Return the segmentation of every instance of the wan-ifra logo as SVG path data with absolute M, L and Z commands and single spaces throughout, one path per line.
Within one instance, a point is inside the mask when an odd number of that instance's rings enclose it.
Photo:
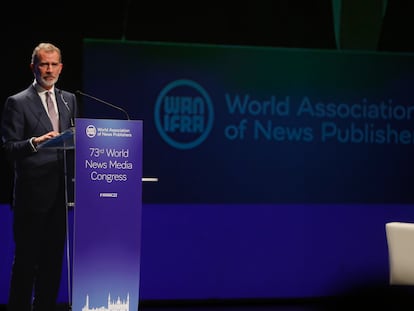
M 86 134 L 89 138 L 92 138 L 96 136 L 97 132 L 97 130 L 94 125 L 88 125 L 85 130 Z
M 166 143 L 177 149 L 191 149 L 201 144 L 208 136 L 212 128 L 214 117 L 213 106 L 209 95 L 204 88 L 194 81 L 188 80 L 175 80 L 163 88 L 159 94 L 155 106 L 154 113 L 155 125 L 160 135 Z

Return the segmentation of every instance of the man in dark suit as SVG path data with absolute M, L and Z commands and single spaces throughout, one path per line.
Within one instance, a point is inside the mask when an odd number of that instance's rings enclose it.
M 63 67 L 60 49 L 51 43 L 41 43 L 34 49 L 30 66 L 34 75 L 34 82 L 26 89 L 7 98 L 2 116 L 1 129 L 3 147 L 13 163 L 14 169 L 14 186 L 12 207 L 13 211 L 13 229 L 15 248 L 10 287 L 8 311 L 27 311 L 32 310 L 45 311 L 55 310 L 59 290 L 65 245 L 67 208 L 66 203 L 64 157 L 63 150 L 48 148 L 39 148 L 40 144 L 52 138 L 72 126 L 78 110 L 75 95 L 55 87 Z M 50 98 L 45 94 L 50 91 Z

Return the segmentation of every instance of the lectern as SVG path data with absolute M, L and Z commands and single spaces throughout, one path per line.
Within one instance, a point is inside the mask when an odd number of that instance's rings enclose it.
M 143 122 L 139 120 L 121 120 L 79 118 L 75 120 L 76 129 L 67 130 L 43 148 L 61 148 L 65 150 L 74 149 L 75 162 L 73 245 L 72 278 L 70 304 L 74 311 L 104 310 L 117 310 L 121 311 L 138 310 L 140 271 L 142 193 L 142 138 Z

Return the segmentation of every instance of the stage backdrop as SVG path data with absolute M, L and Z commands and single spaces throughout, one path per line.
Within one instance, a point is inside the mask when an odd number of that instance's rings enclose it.
M 163 181 L 143 194 L 145 203 L 272 204 L 353 204 L 412 203 L 414 198 L 411 184 L 414 173 L 414 162 L 410 160 L 414 147 L 414 105 L 412 87 L 414 83 L 414 55 L 286 49 L 128 42 L 102 42 L 90 40 L 85 42 L 84 61 L 84 91 L 126 109 L 132 118 L 145 120 L 145 157 L 144 174 L 157 176 Z M 87 116 L 125 118 L 122 113 L 95 101 L 85 99 L 84 109 Z
M 140 291 L 141 299 L 201 299 L 300 298 L 336 295 L 360 285 L 385 285 L 388 281 L 388 264 L 385 223 L 389 221 L 414 221 L 413 161 L 414 141 L 414 105 L 413 94 L 414 56 L 409 54 L 371 53 L 338 51 L 117 41 L 85 40 L 84 45 L 84 84 L 82 92 L 126 109 L 131 119 L 143 120 L 143 177 L 159 177 L 159 183 L 143 183 L 142 244 Z M 84 118 L 126 119 L 126 113 L 85 96 L 81 96 Z
M 336 294 L 362 283 L 386 284 L 388 280 L 388 261 L 384 225 L 391 220 L 414 221 L 413 191 L 414 163 L 411 159 L 414 151 L 414 104 L 412 88 L 414 81 L 414 55 L 405 54 L 373 53 L 317 50 L 86 40 L 84 46 L 84 91 L 127 110 L 131 118 L 144 120 L 143 176 L 158 176 L 159 183 L 143 185 L 143 236 L 141 294 L 143 299 L 276 298 L 321 296 Z M 84 113 L 88 118 L 125 118 L 124 113 L 83 96 Z

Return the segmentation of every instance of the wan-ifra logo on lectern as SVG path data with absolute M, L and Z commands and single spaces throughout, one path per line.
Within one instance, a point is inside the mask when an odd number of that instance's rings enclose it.
M 156 101 L 154 112 L 154 118 L 156 127 L 160 135 L 166 143 L 177 149 L 189 149 L 194 148 L 202 143 L 208 136 L 212 128 L 214 119 L 214 111 L 211 99 L 209 95 L 203 87 L 194 81 L 182 79 L 184 80 L 175 80 L 164 87 L 159 94 Z

